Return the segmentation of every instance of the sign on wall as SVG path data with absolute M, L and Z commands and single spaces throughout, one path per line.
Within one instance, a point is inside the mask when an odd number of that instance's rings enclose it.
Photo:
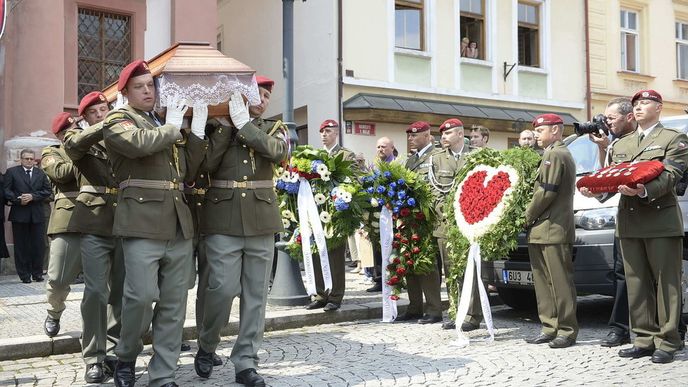
M 354 134 L 359 135 L 375 136 L 375 124 L 373 123 L 366 123 L 356 122 L 354 126 Z

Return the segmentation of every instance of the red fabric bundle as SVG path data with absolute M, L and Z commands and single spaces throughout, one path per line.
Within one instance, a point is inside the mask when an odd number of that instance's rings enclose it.
M 618 185 L 625 185 L 634 189 L 639 184 L 643 184 L 649 182 L 659 175 L 665 169 L 662 161 L 652 160 L 650 161 L 626 162 L 600 169 L 589 175 L 585 176 L 579 180 L 576 185 L 578 189 L 585 187 L 594 193 L 613 193 L 618 192 Z

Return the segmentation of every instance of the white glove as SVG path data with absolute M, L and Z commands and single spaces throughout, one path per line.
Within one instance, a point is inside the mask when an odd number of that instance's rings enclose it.
M 193 107 L 193 115 L 191 125 L 191 130 L 193 134 L 202 139 L 204 138 L 205 134 L 205 128 L 207 120 L 208 114 L 208 106 L 203 104 L 199 104 Z
M 180 129 L 183 121 L 183 117 L 188 107 L 183 102 L 185 101 L 177 99 L 175 99 L 169 103 L 167 107 L 166 118 L 166 123 L 174 126 L 178 129 Z
M 238 129 L 240 129 L 248 123 L 250 119 L 248 108 L 248 103 L 244 104 L 242 95 L 236 90 L 231 96 L 228 104 L 229 108 L 230 117 L 234 125 Z

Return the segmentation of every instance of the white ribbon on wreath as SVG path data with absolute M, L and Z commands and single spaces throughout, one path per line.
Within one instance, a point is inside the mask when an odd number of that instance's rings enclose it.
M 310 184 L 305 178 L 301 177 L 300 182 L 297 199 L 297 203 L 299 216 L 299 226 L 301 234 L 303 261 L 306 274 L 306 288 L 309 295 L 314 295 L 317 293 L 316 288 L 313 261 L 310 238 L 313 234 L 319 254 L 324 286 L 326 291 L 332 289 L 332 280 L 329 262 L 326 239 L 323 228 Z
M 392 291 L 393 287 L 387 283 L 390 274 L 385 268 L 391 256 L 393 236 L 393 224 L 392 213 L 386 206 L 382 206 L 379 223 L 380 227 L 380 239 L 382 262 L 383 262 L 382 269 L 387 273 L 382 279 L 382 299 L 383 313 L 382 322 L 393 322 L 397 316 L 397 301 L 391 299 Z

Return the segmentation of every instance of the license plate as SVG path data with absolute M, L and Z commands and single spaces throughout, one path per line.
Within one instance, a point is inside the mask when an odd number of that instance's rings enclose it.
M 531 271 L 504 270 L 503 271 L 503 282 L 508 284 L 509 283 L 519 284 L 524 285 L 533 285 L 534 281 L 533 280 L 533 276 Z

